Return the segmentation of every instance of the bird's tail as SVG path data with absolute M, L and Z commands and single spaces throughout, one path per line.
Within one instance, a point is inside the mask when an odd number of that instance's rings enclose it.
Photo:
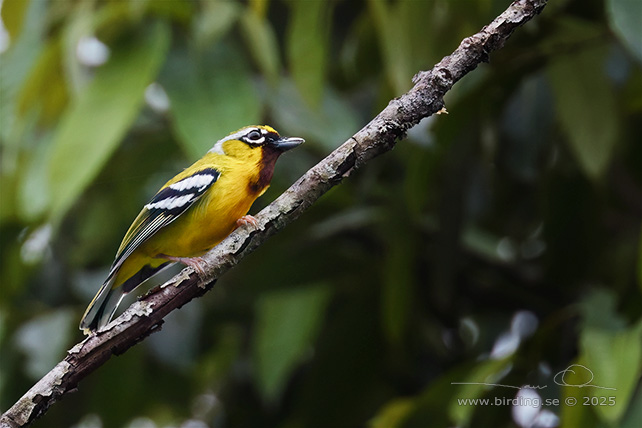
M 126 293 L 122 286 L 116 288 L 112 288 L 114 279 L 113 277 L 104 283 L 96 295 L 87 308 L 80 322 L 80 329 L 87 335 L 103 327 L 110 321 L 122 299 Z
M 124 296 L 125 295 L 153 276 L 173 263 L 162 260 L 158 266 L 145 265 L 135 274 L 123 282 L 119 282 L 118 286 L 114 288 L 114 283 L 117 277 L 117 270 L 112 272 L 107 280 L 102 286 L 87 308 L 80 322 L 80 329 L 87 335 L 105 326 L 112 318 Z

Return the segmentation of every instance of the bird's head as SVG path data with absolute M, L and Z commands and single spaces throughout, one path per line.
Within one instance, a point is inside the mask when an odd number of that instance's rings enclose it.
M 209 152 L 241 158 L 250 157 L 256 157 L 256 151 L 263 153 L 269 153 L 276 158 L 282 153 L 299 145 L 305 141 L 301 138 L 295 137 L 282 137 L 276 130 L 269 126 L 261 125 L 255 125 L 242 128 L 219 140 Z

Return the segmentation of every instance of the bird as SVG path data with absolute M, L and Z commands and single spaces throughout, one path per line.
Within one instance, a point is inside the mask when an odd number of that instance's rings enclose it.
M 272 127 L 265 125 L 245 126 L 217 141 L 203 157 L 168 181 L 160 189 L 142 209 L 124 236 L 106 280 L 88 306 L 80 322 L 80 328 L 86 336 L 100 330 L 110 321 L 123 297 L 162 269 L 173 263 L 181 263 L 191 267 L 199 274 L 203 273 L 201 256 L 219 243 L 236 228 L 245 225 L 257 226 L 257 219 L 247 214 L 253 202 L 267 190 L 272 178 L 276 161 L 281 154 L 303 143 L 304 139 L 296 137 L 283 137 Z

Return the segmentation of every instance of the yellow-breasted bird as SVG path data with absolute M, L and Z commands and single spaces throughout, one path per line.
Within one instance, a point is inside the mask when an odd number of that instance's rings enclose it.
M 123 296 L 171 262 L 179 262 L 192 267 L 201 273 L 199 257 L 219 243 L 237 227 L 243 224 L 255 224 L 255 218 L 246 215 L 254 201 L 266 191 L 271 181 L 276 160 L 282 153 L 303 143 L 304 139 L 293 137 L 282 137 L 270 126 L 247 126 L 216 142 L 212 149 L 202 158 L 167 182 L 144 207 L 128 230 L 119 248 L 106 280 L 88 307 L 80 323 L 80 328 L 87 334 L 100 328 L 109 322 Z

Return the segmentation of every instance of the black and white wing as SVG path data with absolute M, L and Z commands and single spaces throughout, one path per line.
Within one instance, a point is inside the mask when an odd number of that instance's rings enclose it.
M 203 195 L 220 177 L 220 172 L 212 168 L 201 169 L 182 179 L 164 187 L 146 204 L 129 229 L 122 242 L 110 271 L 107 282 L 113 277 L 123 263 L 132 253 L 135 249 L 161 229 L 174 221 L 198 201 Z

